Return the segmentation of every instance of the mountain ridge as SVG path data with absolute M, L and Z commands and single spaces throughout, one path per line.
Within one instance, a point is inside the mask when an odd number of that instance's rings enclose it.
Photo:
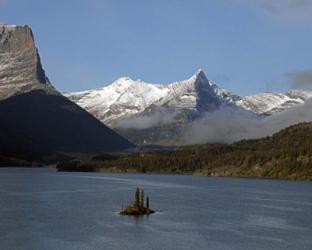
M 207 106 L 203 112 L 212 111 L 221 104 L 231 105 L 261 115 L 273 115 L 305 102 L 308 99 L 312 97 L 312 91 L 294 90 L 285 93 L 265 92 L 247 96 L 240 96 L 225 90 L 221 88 L 207 78 L 203 70 L 199 69 L 195 74 L 188 79 L 165 84 L 157 84 L 147 83 L 141 80 L 134 80 L 129 77 L 123 77 L 119 78 L 111 84 L 98 89 L 79 92 L 71 92 L 64 93 L 64 95 L 94 115 L 104 123 L 112 127 L 116 126 L 116 121 L 129 118 L 144 112 L 145 110 L 155 106 L 159 107 L 163 106 L 170 107 L 177 109 L 181 108 L 196 109 L 196 105 L 201 106 L 196 103 L 196 93 L 203 93 L 208 90 L 215 98 L 211 105 L 207 105 L 207 100 L 202 103 Z M 134 91 L 140 94 L 139 98 L 130 98 Z M 113 92 L 117 97 L 109 103 L 107 102 Z M 123 106 L 132 111 L 128 112 L 126 108 L 123 111 Z M 194 86 L 199 82 L 197 88 Z M 204 86 L 203 90 L 199 86 Z M 150 97 L 153 93 L 153 98 Z M 145 98 L 145 92 L 147 97 Z
M 171 83 L 163 84 L 155 84 L 147 83 L 141 80 L 133 80 L 128 77 L 121 77 L 109 85 L 95 90 L 70 93 L 64 93 L 64 95 L 94 115 L 104 123 L 110 126 L 114 127 L 115 121 L 127 118 L 141 113 L 145 110 L 155 106 L 159 107 L 162 106 L 171 107 L 175 109 L 184 108 L 196 110 L 196 106 L 201 109 L 201 104 L 197 103 L 197 89 L 201 89 L 203 94 L 207 94 L 204 98 L 213 97 L 219 103 L 222 98 L 225 103 L 229 104 L 233 103 L 237 96 L 220 88 L 209 80 L 207 78 L 203 70 L 198 70 L 195 74 L 188 79 Z M 215 108 L 206 106 L 206 109 Z M 216 103 L 212 102 L 209 104 L 213 105 Z M 130 112 L 126 111 L 131 108 Z
M 115 129 L 129 140 L 139 145 L 146 145 L 150 144 L 167 146 L 193 143 L 197 140 L 209 142 L 209 138 L 214 140 L 218 139 L 220 142 L 231 141 L 238 136 L 241 139 L 249 137 L 255 134 L 271 133 L 266 128 L 265 122 L 269 122 L 275 131 L 293 123 L 279 117 L 276 122 L 265 118 L 277 117 L 299 106 L 303 106 L 312 95 L 311 91 L 292 90 L 286 93 L 261 93 L 250 96 L 240 96 L 221 88 L 206 77 L 204 71 L 200 69 L 189 79 L 165 84 L 156 84 L 146 83 L 141 80 L 134 80 L 128 77 L 119 78 L 110 85 L 94 90 L 65 94 L 69 99 L 75 102 L 110 127 Z M 206 141 L 205 132 L 209 135 Z M 259 132 L 252 128 L 258 128 Z M 301 117 L 299 121 L 304 121 Z

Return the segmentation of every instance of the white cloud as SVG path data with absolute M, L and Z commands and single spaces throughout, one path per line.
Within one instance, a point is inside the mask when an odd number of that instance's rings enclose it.
M 272 135 L 282 129 L 301 122 L 312 122 L 312 98 L 303 105 L 300 105 L 279 114 L 262 119 L 255 119 L 249 114 L 245 112 L 238 113 L 230 109 L 222 109 L 212 113 L 208 113 L 201 119 L 190 124 L 185 133 L 185 139 L 188 143 L 192 144 L 196 143 L 231 142 L 243 139 L 247 139 L 258 138 Z
M 300 22 L 300 23 L 312 20 L 312 0 L 229 0 L 238 3 L 248 5 L 262 11 L 272 17 L 276 18 L 281 21 L 294 22 Z
M 127 119 L 119 121 L 116 125 L 117 128 L 124 128 L 122 129 L 129 128 L 144 129 L 161 125 L 167 125 L 172 123 L 175 122 L 175 118 L 178 113 L 179 112 L 172 111 L 168 111 L 164 108 L 159 107 L 158 109 L 154 110 L 154 112 L 137 116 Z
M 293 89 L 312 90 L 312 70 L 303 70 L 301 71 L 295 71 L 287 74 L 287 75 L 291 82 L 291 86 Z

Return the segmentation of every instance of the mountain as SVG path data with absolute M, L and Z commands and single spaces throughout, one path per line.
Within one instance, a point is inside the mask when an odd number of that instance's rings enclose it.
M 87 91 L 72 93 L 65 93 L 64 95 L 94 115 L 104 123 L 109 124 L 115 122 L 113 121 L 121 120 L 144 111 L 151 104 L 167 94 L 168 90 L 164 86 L 160 85 L 149 84 L 139 80 L 135 81 L 128 77 L 124 77 L 117 80 L 109 86 L 92 91 Z
M 35 160 L 48 157 L 54 154 L 75 153 L 95 153 L 109 151 L 120 151 L 134 146 L 132 144 L 99 121 L 94 117 L 83 109 L 63 96 L 56 90 L 53 87 L 46 76 L 41 64 L 39 54 L 36 48 L 32 31 L 28 26 L 22 26 L 8 25 L 0 24 L 0 118 L 1 122 L 0 127 L 0 155 L 10 155 L 24 159 Z
M 208 114 L 216 111 L 225 110 L 229 113 L 245 117 L 247 116 L 256 119 L 269 116 L 276 115 L 306 102 L 312 96 L 312 92 L 307 91 L 295 90 L 290 91 L 284 94 L 267 92 L 249 96 L 239 96 L 234 94 L 219 87 L 208 79 L 202 69 L 198 70 L 193 76 L 186 80 L 181 81 L 168 84 L 156 84 L 146 83 L 141 80 L 133 80 L 128 77 L 121 78 L 109 85 L 99 89 L 73 93 L 65 93 L 64 95 L 92 114 L 104 123 L 113 128 L 131 141 L 140 144 L 156 144 L 167 145 L 184 143 L 183 138 L 185 131 L 189 129 L 189 124 L 199 120 Z
M 13 95 L 19 94 L 36 89 L 41 89 L 48 92 L 56 93 L 45 74 L 40 61 L 40 57 L 34 43 L 33 33 L 29 27 L 25 26 L 8 25 L 0 24 L 0 100 L 7 98 Z
M 128 77 L 124 77 L 120 78 L 111 84 L 102 88 L 80 92 L 64 93 L 64 95 L 95 116 L 104 123 L 114 128 L 119 121 L 128 119 L 156 107 L 163 107 L 176 110 L 183 109 L 202 112 L 212 111 L 224 105 L 236 106 L 260 115 L 272 115 L 286 110 L 297 105 L 302 104 L 308 99 L 312 97 L 312 91 L 292 90 L 284 94 L 280 93 L 269 92 L 261 93 L 249 96 L 239 96 L 222 89 L 215 84 L 208 80 L 203 70 L 198 70 L 197 73 L 187 80 L 166 84 L 156 84 L 146 83 L 141 80 L 133 80 Z
M 106 87 L 97 90 L 74 93 L 65 93 L 65 96 L 87 110 L 104 123 L 116 130 L 131 141 L 137 144 L 151 144 L 170 145 L 183 143 L 182 137 L 186 125 L 190 122 L 200 117 L 207 112 L 213 111 L 222 107 L 233 107 L 239 110 L 243 109 L 235 104 L 239 97 L 218 87 L 218 86 L 209 81 L 202 70 L 198 70 L 191 78 L 183 81 L 166 84 L 154 84 L 146 83 L 140 80 L 135 81 L 129 78 L 120 78 L 112 84 Z
M 236 104 L 242 107 L 255 113 L 260 114 L 273 115 L 282 112 L 291 108 L 298 105 L 303 104 L 307 100 L 312 97 L 312 91 L 292 90 L 284 94 L 280 93 L 267 92 L 249 96 L 243 97 L 242 96 L 241 100 Z
M 91 113 L 104 123 L 115 128 L 118 122 L 135 116 L 144 112 L 150 111 L 156 107 L 170 109 L 177 111 L 180 110 L 186 110 L 202 112 L 210 111 L 214 110 L 222 105 L 233 105 L 239 98 L 239 97 L 218 87 L 218 86 L 209 81 L 202 70 L 198 70 L 197 73 L 187 80 L 166 84 L 156 84 L 146 83 L 141 80 L 133 80 L 128 77 L 124 77 L 120 78 L 108 86 L 99 89 L 72 93 L 64 93 L 64 95 Z

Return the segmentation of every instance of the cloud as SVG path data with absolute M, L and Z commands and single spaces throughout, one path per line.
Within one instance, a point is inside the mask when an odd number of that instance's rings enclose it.
M 310 99 L 303 104 L 296 106 L 288 110 L 272 116 L 260 116 L 248 111 L 229 106 L 222 107 L 214 112 L 208 112 L 202 117 L 187 123 L 184 119 L 183 126 L 176 120 L 183 117 L 181 112 L 175 111 L 169 111 L 165 108 L 159 108 L 151 113 L 128 119 L 119 122 L 116 126 L 118 128 L 124 128 L 141 129 L 154 128 L 158 126 L 164 126 L 168 125 L 172 126 L 170 129 L 174 128 L 172 125 L 176 124 L 179 131 L 178 135 L 182 135 L 181 141 L 187 144 L 218 143 L 229 143 L 245 139 L 252 139 L 270 136 L 282 129 L 301 122 L 312 122 L 312 99 Z
M 282 12 L 283 11 L 287 11 L 291 10 L 292 11 L 296 11 L 300 10 L 301 11 L 306 8 L 309 7 L 311 7 L 311 1 L 309 0 L 273 0 L 275 1 L 269 0 L 255 0 L 256 4 L 257 3 L 263 8 L 269 12 L 274 13 Z
M 141 114 L 135 117 L 119 121 L 115 126 L 116 128 L 120 128 L 124 129 L 128 128 L 137 129 L 144 129 L 157 126 L 170 124 L 176 121 L 175 117 L 179 114 L 178 113 L 177 111 L 168 111 L 167 109 L 159 107 L 160 108 L 154 109 L 152 113 L 145 114 Z
M 312 91 L 312 70 L 305 70 L 301 71 L 297 71 L 286 74 L 291 83 L 291 88 L 293 89 L 308 90 Z
M 202 118 L 188 125 L 185 131 L 184 138 L 188 144 L 201 143 L 213 143 L 217 142 L 224 143 L 228 143 L 243 139 L 251 139 L 269 136 L 288 126 L 302 122 L 308 122 L 312 121 L 312 98 L 305 103 L 305 104 L 297 106 L 284 112 L 272 116 L 260 118 L 256 118 L 248 112 L 238 112 L 231 108 L 224 108 L 214 112 L 208 113 Z
M 227 143 L 239 140 L 248 136 L 249 137 L 252 133 L 256 138 L 261 131 L 255 128 L 261 126 L 259 122 L 257 117 L 250 112 L 239 110 L 229 107 L 224 107 L 220 109 L 210 113 L 206 113 L 203 118 L 197 120 L 187 125 L 184 135 L 184 140 L 187 144 L 208 143 Z
M 247 4 L 252 7 L 254 7 L 259 10 L 261 10 L 273 17 L 277 18 L 282 21 L 299 22 L 304 22 L 312 19 L 312 14 L 311 16 L 312 8 L 312 0 L 251 0 L 253 1 L 247 0 L 233 0 L 242 4 Z

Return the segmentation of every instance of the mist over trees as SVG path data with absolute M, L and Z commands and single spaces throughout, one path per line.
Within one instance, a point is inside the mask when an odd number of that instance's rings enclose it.
M 280 131 L 272 136 L 253 140 L 244 140 L 230 144 L 214 144 L 196 145 L 180 147 L 172 151 L 152 152 L 141 152 L 124 155 L 120 155 L 112 160 L 104 160 L 78 161 L 74 164 L 66 162 L 62 163 L 57 166 L 58 170 L 71 171 L 79 171 L 85 167 L 91 168 L 95 171 L 150 173 L 166 173 L 189 174 L 214 176 L 256 177 L 312 180 L 312 123 L 302 123 Z

